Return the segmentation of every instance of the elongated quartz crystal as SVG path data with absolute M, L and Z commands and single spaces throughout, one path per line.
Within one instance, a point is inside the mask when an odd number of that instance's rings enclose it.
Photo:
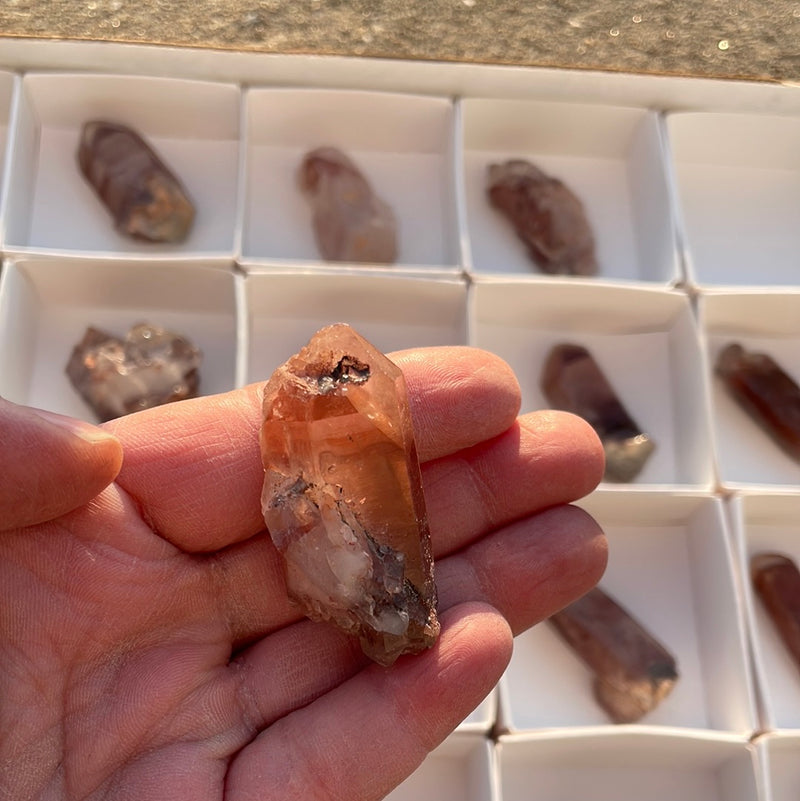
M 800 461 L 800 387 L 769 354 L 748 352 L 737 342 L 728 345 L 719 353 L 716 364 L 716 372 L 733 398 L 772 439 L 781 448 L 791 457 Z
M 644 627 L 613 599 L 599 588 L 595 588 L 580 599 L 548 619 L 555 629 L 595 674 L 594 690 L 597 701 L 615 723 L 630 723 L 638 720 L 657 706 L 671 691 L 678 678 L 678 673 L 675 659 Z
M 750 563 L 751 577 L 754 587 L 796 666 L 800 669 L 800 572 L 791 558 L 782 554 L 766 552 L 753 555 Z
M 615 482 L 630 482 L 637 476 L 655 448 L 655 443 L 631 417 L 598 365 L 587 349 L 577 344 L 563 343 L 552 348 L 542 372 L 541 386 L 546 399 L 554 408 L 574 413 L 587 420 L 600 437 L 606 456 L 605 480 Z
M 89 121 L 83 127 L 78 150 L 78 163 L 87 180 L 113 217 L 117 229 L 122 233 L 133 238 L 155 242 L 183 242 L 189 234 L 195 215 L 195 210 L 183 186 L 161 159 L 136 131 L 123 125 L 101 121 Z
M 139 323 L 131 328 L 124 339 L 90 326 L 81 341 L 74 348 L 65 370 L 72 384 L 90 406 L 101 421 L 106 421 L 129 413 L 196 396 L 199 384 L 199 370 L 202 354 L 186 337 L 163 328 L 146 323 Z
M 402 654 L 418 652 L 433 645 L 439 632 L 430 538 L 413 429 L 404 380 L 400 369 L 347 325 L 337 324 L 320 330 L 302 350 L 277 369 L 263 389 L 263 422 L 260 438 L 265 477 L 262 499 L 263 514 L 274 544 L 284 558 L 287 590 L 311 619 L 331 622 L 359 638 L 365 654 L 383 665 L 390 665 Z
M 488 194 L 490 203 L 508 219 L 527 248 L 533 261 L 546 273 L 587 276 L 595 275 L 597 271 L 594 235 L 581 200 L 561 181 L 546 174 L 530 162 L 519 159 L 513 159 L 500 164 L 491 164 L 488 169 Z
M 322 257 L 329 261 L 390 264 L 397 260 L 397 223 L 391 208 L 377 196 L 366 178 L 351 159 L 341 151 L 332 147 L 321 147 L 307 153 L 299 169 L 298 178 L 301 189 L 309 199 L 312 206 L 312 221 L 316 242 Z

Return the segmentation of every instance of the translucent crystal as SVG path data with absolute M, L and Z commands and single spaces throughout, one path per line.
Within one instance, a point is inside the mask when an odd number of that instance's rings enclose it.
M 541 384 L 544 395 L 553 407 L 579 415 L 592 425 L 603 443 L 606 459 L 605 481 L 631 482 L 639 473 L 655 448 L 655 443 L 631 417 L 598 365 L 587 349 L 580 345 L 565 343 L 553 347 L 542 371 Z
M 199 368 L 202 357 L 200 351 L 184 336 L 147 323 L 138 323 L 122 339 L 93 327 L 87 329 L 83 338 L 74 348 L 66 368 L 67 375 L 75 388 L 92 408 L 99 419 L 105 421 L 136 411 L 196 396 L 199 384 Z
M 527 248 L 532 259 L 545 272 L 553 274 L 595 275 L 597 271 L 594 236 L 581 201 L 561 180 L 549 176 L 533 164 L 522 159 L 514 159 L 501 164 L 490 164 L 488 172 L 488 194 L 491 204 L 506 216 Z
M 596 588 L 549 619 L 556 630 L 595 674 L 595 695 L 598 702 L 615 723 L 633 723 L 655 708 L 671 691 L 678 677 L 675 659 L 647 630 L 613 599 L 599 588 Z
M 261 446 L 265 475 L 262 502 L 264 517 L 275 545 L 284 558 L 288 592 L 312 619 L 330 621 L 359 638 L 365 654 L 387 666 L 403 653 L 414 653 L 432 646 L 438 634 L 432 552 L 414 435 L 403 376 L 398 367 L 346 325 L 339 324 L 320 330 L 304 348 L 276 370 L 264 389 Z
M 751 559 L 750 567 L 752 581 L 755 589 L 796 666 L 800 669 L 800 572 L 792 559 L 783 554 L 766 552 L 754 555 Z
M 716 372 L 734 399 L 750 416 L 789 456 L 800 462 L 800 387 L 781 367 L 772 357 L 764 353 L 747 352 L 741 345 L 732 342 L 721 351 L 716 362 Z
M 322 256 L 325 260 L 364 263 L 392 263 L 397 259 L 396 220 L 391 208 L 375 194 L 368 181 L 350 158 L 334 147 L 322 147 L 309 152 L 303 159 L 298 176 L 300 187 L 310 200 L 313 211 L 312 222 L 317 245 Z
M 182 185 L 159 157 L 138 133 L 123 125 L 100 121 L 91 121 L 84 125 L 79 143 L 78 164 L 87 180 L 111 214 L 119 231 L 133 238 L 157 242 L 180 242 L 186 239 L 193 223 L 195 210 Z

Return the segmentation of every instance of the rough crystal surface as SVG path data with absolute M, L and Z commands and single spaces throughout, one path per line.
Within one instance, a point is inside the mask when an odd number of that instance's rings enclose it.
M 582 346 L 563 342 L 552 349 L 545 363 L 541 378 L 542 390 L 549 403 L 555 408 L 577 414 L 587 420 L 600 437 L 606 457 L 605 481 L 630 482 L 637 476 L 655 448 L 655 443 L 634 421 L 588 350 Z
M 594 235 L 581 200 L 559 179 L 549 176 L 530 162 L 518 158 L 503 163 L 490 165 L 488 171 L 488 194 L 491 204 L 506 216 L 527 248 L 532 259 L 544 273 L 589 276 L 597 274 Z
M 755 589 L 795 664 L 800 670 L 800 573 L 794 561 L 786 555 L 766 552 L 754 555 L 750 562 L 751 578 Z
M 399 368 L 347 325 L 339 324 L 320 330 L 302 350 L 277 369 L 265 387 L 260 440 L 265 473 L 262 503 L 265 521 L 275 545 L 284 558 L 288 592 L 312 619 L 330 621 L 359 638 L 365 654 L 387 666 L 403 653 L 415 653 L 431 646 L 439 633 L 431 545 L 413 429 L 403 376 Z
M 127 126 L 103 121 L 90 121 L 84 125 L 79 143 L 78 160 L 82 172 L 112 216 L 118 231 L 133 238 L 156 242 L 182 242 L 189 234 L 195 215 L 194 207 L 181 183 L 139 134 Z
M 615 723 L 630 723 L 638 720 L 657 706 L 671 691 L 678 678 L 676 661 L 666 648 L 618 603 L 599 588 L 595 588 L 580 599 L 548 619 L 556 630 L 595 674 L 594 690 L 597 701 Z
M 800 387 L 781 367 L 772 357 L 764 353 L 747 352 L 739 343 L 731 343 L 721 350 L 716 363 L 716 370 L 730 394 L 750 416 L 789 456 L 800 462 Z
M 184 336 L 147 323 L 140 323 L 133 326 L 123 339 L 93 327 L 87 329 L 83 338 L 74 348 L 66 368 L 67 375 L 75 388 L 92 408 L 101 421 L 106 421 L 129 413 L 175 401 L 193 397 L 198 393 L 201 352 Z
M 321 147 L 307 153 L 300 166 L 298 177 L 300 187 L 312 204 L 312 224 L 319 251 L 325 260 L 363 263 L 394 263 L 397 257 L 397 224 L 390 206 L 376 195 L 367 179 L 351 159 L 341 151 L 332 147 Z

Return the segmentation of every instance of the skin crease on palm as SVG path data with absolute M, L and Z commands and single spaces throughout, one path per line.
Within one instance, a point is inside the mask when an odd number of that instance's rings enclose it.
M 259 386 L 139 413 L 96 428 L 0 401 L 0 665 L 0 799 L 218 800 L 364 801 L 381 798 L 413 771 L 494 686 L 511 656 L 512 637 L 567 604 L 596 584 L 606 564 L 606 539 L 592 519 L 569 503 L 592 490 L 603 473 L 602 449 L 588 424 L 565 413 L 537 412 L 518 417 L 520 390 L 509 367 L 494 355 L 468 348 L 434 348 L 393 354 L 408 382 L 435 552 L 443 635 L 432 649 L 385 668 L 367 662 L 356 644 L 331 627 L 305 620 L 287 599 L 280 563 L 260 517 Z

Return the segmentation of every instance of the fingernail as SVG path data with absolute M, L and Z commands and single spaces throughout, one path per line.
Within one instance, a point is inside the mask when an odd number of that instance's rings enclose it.
M 107 442 L 114 439 L 113 435 L 99 427 L 78 419 L 44 410 L 31 408 L 32 412 L 42 419 L 90 443 L 94 444 L 102 442 Z

